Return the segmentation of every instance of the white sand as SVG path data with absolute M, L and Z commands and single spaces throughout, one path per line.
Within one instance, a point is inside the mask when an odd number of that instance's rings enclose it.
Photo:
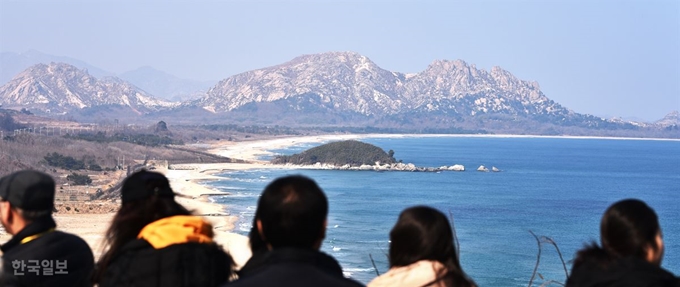
M 211 143 L 211 147 L 208 152 L 232 158 L 246 160 L 252 163 L 183 164 L 179 165 L 173 165 L 173 169 L 168 170 L 163 168 L 157 169 L 169 178 L 173 190 L 183 196 L 177 197 L 177 201 L 197 214 L 202 215 L 213 224 L 215 233 L 215 240 L 231 253 L 239 267 L 243 265 L 250 256 L 247 237 L 232 232 L 237 217 L 229 214 L 222 205 L 213 203 L 208 200 L 209 195 L 226 194 L 202 185 L 201 182 L 208 180 L 219 180 L 214 174 L 222 171 L 233 170 L 243 170 L 281 167 L 257 160 L 260 156 L 272 154 L 267 150 L 280 149 L 299 144 L 328 142 L 329 141 L 369 138 L 435 137 L 449 137 L 542 138 L 608 139 L 634 140 L 638 138 L 613 138 L 607 137 L 547 136 L 499 135 L 453 135 L 431 134 L 342 134 L 340 135 L 329 135 L 290 137 L 239 142 L 220 141 Z M 113 212 L 108 214 L 56 214 L 55 218 L 60 230 L 76 234 L 85 239 L 97 255 L 100 253 L 105 232 L 113 216 Z M 7 234 L 0 231 L 0 242 L 6 242 L 11 237 Z M 678 141 L 678 139 L 640 139 L 644 140 L 671 140 Z

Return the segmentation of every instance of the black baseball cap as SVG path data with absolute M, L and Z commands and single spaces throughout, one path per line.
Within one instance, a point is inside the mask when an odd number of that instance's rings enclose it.
M 122 202 L 125 203 L 145 199 L 155 195 L 161 197 L 168 197 L 173 198 L 175 195 L 170 186 L 168 179 L 163 174 L 156 172 L 152 172 L 145 170 L 140 170 L 140 171 L 133 173 L 124 180 L 121 190 Z
M 29 211 L 40 211 L 51 210 L 54 208 L 55 188 L 55 181 L 50 175 L 34 170 L 23 170 L 8 175 L 4 177 L 0 178 L 0 197 L 4 201 L 8 201 L 12 206 Z

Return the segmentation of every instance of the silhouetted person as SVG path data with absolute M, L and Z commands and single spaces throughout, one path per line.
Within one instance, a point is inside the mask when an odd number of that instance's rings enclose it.
M 259 268 L 263 263 L 262 261 L 267 258 L 266 253 L 270 252 L 269 251 L 267 244 L 262 238 L 257 228 L 257 222 L 258 218 L 254 217 L 251 229 L 248 236 L 249 246 L 252 254 L 248 261 L 242 266 L 240 270 L 236 271 L 239 278 L 243 278 L 248 274 L 255 269 Z
M 670 273 L 660 267 L 664 251 L 664 247 L 661 230 L 656 213 L 645 202 L 635 199 L 627 199 L 615 203 L 607 209 L 602 218 L 600 227 L 601 245 L 594 243 L 577 252 L 571 274 L 567 281 L 567 286 L 572 287 L 611 286 L 624 287 L 679 286 L 676 278 Z
M 301 287 L 314 286 L 343 287 L 348 286 L 363 286 L 357 282 L 345 278 L 338 262 L 331 257 L 319 251 L 326 232 L 328 208 L 328 201 L 323 192 L 313 180 L 303 176 L 286 176 L 275 180 L 266 187 L 258 201 L 253 230 L 262 241 L 255 239 L 251 245 L 253 256 L 239 273 L 240 278 L 227 286 L 297 286 Z
M 417 206 L 406 209 L 401 213 L 397 222 L 390 233 L 389 263 L 391 268 L 388 272 L 372 280 L 367 287 L 415 287 L 426 286 L 449 287 L 466 287 L 475 286 L 474 282 L 464 273 L 460 265 L 456 249 L 451 225 L 445 215 L 438 210 L 425 206 Z
M 107 249 L 98 262 L 95 280 L 100 287 L 117 286 L 182 286 L 213 287 L 227 282 L 232 273 L 233 262 L 230 256 L 219 246 L 213 242 L 213 233 L 211 224 L 196 216 L 175 201 L 173 192 L 166 177 L 159 173 L 142 170 L 133 174 L 126 178 L 121 189 L 122 199 L 122 206 L 116 214 L 106 234 Z
M 3 253 L 2 264 L 2 270 L 0 274 L 0 286 L 92 286 L 91 279 L 94 266 L 94 259 L 92 251 L 86 242 L 77 236 L 56 230 L 56 224 L 52 217 L 54 207 L 55 189 L 55 183 L 51 176 L 37 171 L 25 170 L 10 174 L 0 179 L 0 221 L 7 232 L 14 236 L 1 247 Z

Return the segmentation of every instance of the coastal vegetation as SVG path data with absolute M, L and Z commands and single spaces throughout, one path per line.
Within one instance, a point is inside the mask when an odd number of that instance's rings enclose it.
M 98 132 L 96 133 L 84 133 L 73 135 L 67 135 L 64 137 L 88 141 L 98 142 L 102 143 L 119 141 L 132 143 L 144 146 L 151 146 L 153 147 L 174 144 L 172 145 L 182 145 L 185 143 L 180 140 L 175 140 L 167 136 L 162 136 L 154 134 L 145 134 L 147 133 L 136 134 L 128 133 L 130 134 L 117 133 L 111 136 L 107 136 L 102 132 Z
M 234 125 L 174 125 L 163 120 L 145 125 L 126 123 L 115 118 L 102 119 L 91 123 L 78 123 L 68 118 L 56 119 L 37 116 L 27 110 L 21 111 L 0 108 L 0 175 L 23 169 L 34 169 L 50 173 L 61 183 L 66 183 L 65 177 L 73 171 L 85 172 L 90 175 L 101 175 L 93 178 L 93 185 L 99 184 L 99 178 L 111 178 L 113 171 L 141 164 L 148 161 L 162 161 L 168 164 L 233 162 L 231 159 L 206 152 L 204 143 L 217 140 L 237 141 L 284 135 L 308 135 L 318 133 L 312 130 L 302 130 L 276 126 Z
M 47 164 L 47 165 L 68 170 L 77 170 L 88 169 L 94 171 L 101 171 L 104 169 L 99 165 L 97 164 L 94 158 L 85 156 L 83 160 L 78 160 L 71 156 L 65 156 L 60 154 L 56 152 L 52 152 L 47 154 L 44 158 Z
M 394 151 L 387 152 L 376 146 L 358 141 L 354 140 L 348 140 L 325 144 L 305 151 L 301 153 L 288 156 L 278 156 L 271 162 L 277 164 L 314 164 L 319 163 L 339 166 L 346 165 L 356 166 L 365 165 L 374 165 L 377 161 L 381 164 L 389 164 L 396 163 L 394 156 Z
M 86 174 L 73 173 L 69 175 L 65 178 L 73 185 L 88 185 L 92 183 L 92 179 Z

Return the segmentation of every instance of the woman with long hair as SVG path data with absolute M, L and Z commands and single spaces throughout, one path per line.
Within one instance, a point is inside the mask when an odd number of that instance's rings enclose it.
M 426 286 L 449 287 L 471 287 L 476 285 L 465 273 L 460 266 L 457 250 L 454 244 L 454 236 L 450 222 L 444 214 L 433 208 L 425 206 L 417 206 L 406 209 L 401 213 L 397 222 L 390 233 L 390 242 L 389 255 L 390 271 L 376 278 L 366 286 L 371 287 L 389 286 L 396 287 L 415 287 Z
M 228 281 L 232 273 L 233 262 L 230 256 L 213 242 L 212 225 L 195 215 L 174 200 L 174 194 L 166 177 L 160 173 L 143 170 L 131 175 L 125 179 L 121 190 L 122 204 L 106 233 L 106 248 L 96 266 L 94 281 L 101 287 L 114 286 L 217 286 Z
M 633 199 L 625 199 L 615 203 L 606 210 L 601 220 L 600 229 L 601 246 L 593 243 L 578 251 L 574 261 L 571 275 L 567 281 L 567 287 L 605 286 L 680 286 L 676 278 L 670 273 L 660 267 L 664 251 L 664 245 L 658 218 L 654 210 L 641 200 Z

